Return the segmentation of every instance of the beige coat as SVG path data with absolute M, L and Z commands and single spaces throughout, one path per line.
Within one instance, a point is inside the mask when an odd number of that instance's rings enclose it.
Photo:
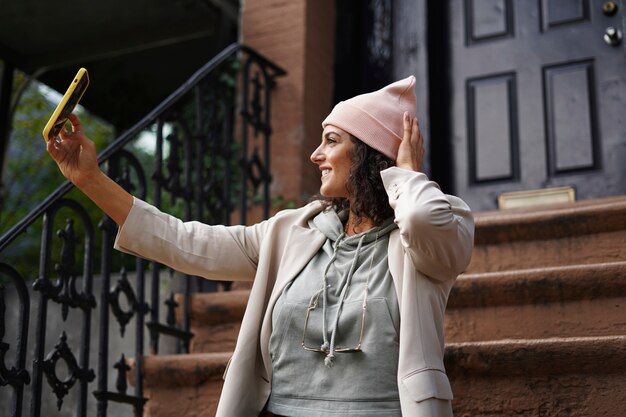
M 252 226 L 209 226 L 196 222 L 184 223 L 139 200 L 135 200 L 133 207 L 116 240 L 117 249 L 163 263 L 185 273 L 220 280 L 243 280 L 254 281 L 235 350 L 226 373 L 223 391 L 217 413 L 218 417 L 256 417 L 264 406 L 271 391 L 272 367 L 268 350 L 273 306 L 285 287 L 318 251 L 326 238 L 319 230 L 308 228 L 308 220 L 321 211 L 321 203 L 315 202 L 300 209 L 283 211 L 268 220 Z M 425 416 L 420 403 L 433 398 L 450 401 L 453 394 L 443 366 L 444 338 L 444 311 L 449 293 L 455 279 L 468 265 L 473 245 L 474 223 L 468 206 L 457 197 L 445 195 L 423 174 L 393 167 L 381 173 L 398 228 L 390 236 L 388 261 L 398 298 L 401 317 L 398 382 L 403 417 Z

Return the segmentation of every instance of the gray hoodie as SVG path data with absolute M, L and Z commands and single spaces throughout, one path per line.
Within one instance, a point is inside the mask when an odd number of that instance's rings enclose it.
M 334 210 L 327 210 L 317 215 L 308 225 L 326 235 L 327 240 L 319 251 L 285 290 L 274 307 L 270 351 L 273 369 L 272 391 L 267 410 L 280 415 L 310 417 L 334 415 L 358 417 L 373 416 L 401 416 L 397 384 L 399 310 L 393 282 L 387 263 L 387 251 L 389 234 L 396 226 L 391 218 L 381 226 L 353 236 L 344 235 L 341 219 Z M 362 329 L 362 342 L 359 351 L 353 351 L 359 344 Z M 352 352 L 341 352 L 351 348 Z

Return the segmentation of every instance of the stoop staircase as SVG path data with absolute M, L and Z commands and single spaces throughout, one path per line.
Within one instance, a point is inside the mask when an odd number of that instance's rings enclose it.
M 538 209 L 477 213 L 475 251 L 467 272 L 459 277 L 449 299 L 446 321 L 446 365 L 455 396 L 453 404 L 456 417 L 503 416 L 581 416 L 619 417 L 626 415 L 626 195 Z M 150 399 L 147 403 L 146 415 L 152 417 L 170 416 L 207 417 L 214 415 L 221 387 L 222 375 L 234 346 L 249 291 L 241 289 L 229 292 L 194 294 L 191 305 L 192 339 L 191 354 L 171 356 L 149 356 L 144 359 L 144 386 Z
M 459 417 L 480 416 L 606 416 L 616 417 L 626 415 L 626 196 L 586 201 L 564 206 L 526 211 L 503 211 L 478 214 L 474 256 L 466 274 L 459 277 L 449 299 L 446 324 L 446 366 L 453 385 L 455 414 Z

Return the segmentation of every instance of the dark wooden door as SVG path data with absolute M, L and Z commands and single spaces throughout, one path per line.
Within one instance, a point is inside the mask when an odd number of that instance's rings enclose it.
M 497 197 L 502 192 L 574 185 L 578 200 L 626 193 L 626 49 L 623 41 L 610 45 L 604 38 L 608 27 L 624 32 L 624 1 L 608 2 L 595 0 L 450 0 L 449 7 L 451 128 L 455 193 L 464 198 L 475 211 L 497 208 Z M 611 2 L 618 9 L 611 12 Z

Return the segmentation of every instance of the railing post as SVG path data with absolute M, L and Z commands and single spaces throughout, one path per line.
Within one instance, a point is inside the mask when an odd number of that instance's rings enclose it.
M 108 357 L 109 353 L 108 349 L 109 345 L 109 306 L 108 289 L 110 288 L 111 260 L 111 252 L 113 244 L 112 234 L 114 227 L 113 221 L 105 214 L 99 225 L 102 235 L 101 276 L 100 310 L 99 323 L 99 341 L 98 364 L 98 373 L 97 392 L 102 394 L 102 396 L 96 396 L 97 400 L 97 417 L 107 417 L 108 399 L 104 394 L 108 391 Z
M 0 263 L 0 277 L 8 277 L 15 286 L 19 302 L 19 316 L 16 328 L 18 331 L 14 350 L 16 351 L 14 366 L 7 368 L 5 362 L 5 356 L 11 347 L 10 344 L 4 341 L 5 331 L 5 314 L 6 310 L 4 286 L 0 283 L 0 386 L 9 385 L 13 387 L 14 391 L 13 400 L 10 409 L 11 417 L 17 417 L 22 416 L 23 404 L 24 388 L 26 384 L 30 383 L 30 375 L 26 369 L 26 350 L 27 346 L 30 312 L 30 300 L 28 290 L 21 275 L 15 269 L 4 263 Z
M 33 361 L 33 379 L 31 401 L 31 417 L 39 417 L 41 413 L 42 378 L 43 376 L 42 369 L 44 357 L 47 313 L 47 298 L 43 291 L 39 293 L 38 311 L 36 318 L 35 349 Z M 50 252 L 48 249 L 52 239 L 52 228 L 47 226 L 50 221 L 49 213 L 44 214 L 42 241 L 40 255 L 40 275 L 36 283 L 41 282 L 48 281 L 48 274 L 47 267 L 50 263 Z

